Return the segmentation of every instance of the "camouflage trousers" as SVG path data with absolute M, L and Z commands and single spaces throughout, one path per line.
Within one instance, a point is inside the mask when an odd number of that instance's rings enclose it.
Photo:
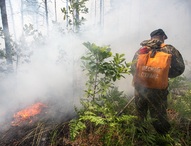
M 153 122 L 152 123 L 156 131 L 160 134 L 167 134 L 170 129 L 170 125 L 167 118 L 167 110 L 166 112 L 167 106 L 167 99 L 168 91 L 167 89 L 163 90 L 155 89 L 150 89 L 139 87 L 137 87 L 136 86 L 134 96 L 135 94 L 135 103 L 138 116 L 141 121 L 145 120 L 147 118 L 148 110 L 150 114 L 150 115 L 153 120 Z

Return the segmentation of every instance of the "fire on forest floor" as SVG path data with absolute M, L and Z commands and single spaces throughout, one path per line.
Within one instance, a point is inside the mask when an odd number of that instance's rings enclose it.
M 53 131 L 61 127 L 71 119 L 73 118 L 73 113 L 68 112 L 64 107 L 64 109 L 67 113 L 63 113 L 62 109 L 54 102 L 47 101 L 46 104 L 41 102 L 37 102 L 31 105 L 24 108 L 20 109 L 14 113 L 12 113 L 11 120 L 7 121 L 2 124 L 0 122 L 0 126 L 7 126 L 6 130 L 2 131 L 0 129 L 0 146 L 22 146 L 35 145 L 46 146 L 49 141 L 49 135 L 53 133 L 50 131 Z
M 35 115 L 36 116 L 43 113 L 40 112 L 44 111 L 45 114 L 45 110 L 44 109 L 48 106 L 40 102 L 38 102 L 26 108 L 21 110 L 14 114 L 13 118 L 14 116 L 14 118 L 11 124 L 13 126 L 19 126 L 23 124 L 24 123 L 28 122 L 30 124 L 35 119 Z

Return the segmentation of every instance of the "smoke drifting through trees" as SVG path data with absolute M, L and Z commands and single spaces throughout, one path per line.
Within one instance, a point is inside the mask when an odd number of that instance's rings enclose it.
M 127 61 L 131 61 L 133 55 L 138 48 L 141 41 L 148 38 L 151 31 L 160 28 L 164 29 L 169 38 L 166 43 L 173 44 L 176 48 L 180 50 L 185 59 L 189 60 L 191 38 L 189 37 L 190 27 L 190 11 L 189 7 L 191 2 L 184 0 L 156 0 L 153 2 L 150 0 L 125 0 L 121 2 L 115 0 L 111 1 L 105 1 L 104 6 L 104 20 L 102 17 L 102 29 L 98 26 L 99 19 L 95 19 L 95 9 L 91 9 L 84 26 L 82 28 L 83 32 L 77 36 L 71 34 L 65 35 L 61 35 L 56 31 L 50 29 L 49 35 L 45 42 L 45 45 L 34 48 L 30 63 L 26 64 L 20 65 L 17 74 L 2 79 L 0 87 L 1 93 L 0 105 L 1 103 L 0 113 L 2 114 L 26 105 L 31 103 L 39 99 L 42 100 L 51 99 L 58 102 L 63 111 L 63 114 L 73 109 L 75 104 L 78 104 L 79 98 L 83 96 L 83 90 L 85 77 L 80 68 L 80 57 L 84 54 L 85 50 L 84 46 L 81 44 L 85 41 L 93 42 L 99 45 L 111 45 L 112 51 L 125 54 Z M 132 90 L 131 83 L 131 76 L 127 76 L 127 78 L 119 82 L 120 90 L 123 90 L 127 93 L 131 94 Z M 63 16 L 58 15 L 57 21 L 63 22 L 62 21 Z M 43 29 L 43 26 L 38 26 L 39 30 Z M 1 116 L 0 122 L 4 120 Z M 17 16 L 16 20 L 21 18 Z

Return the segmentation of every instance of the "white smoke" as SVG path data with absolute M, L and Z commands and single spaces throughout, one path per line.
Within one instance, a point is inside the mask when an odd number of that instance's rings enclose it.
M 50 99 L 58 103 L 64 112 L 70 112 L 77 103 L 78 106 L 79 100 L 83 95 L 84 83 L 86 81 L 85 76 L 81 70 L 80 65 L 81 62 L 80 58 L 86 50 L 82 43 L 88 41 L 95 43 L 100 46 L 105 45 L 110 45 L 112 52 L 125 54 L 127 62 L 131 61 L 135 52 L 139 49 L 141 40 L 142 41 L 150 38 L 150 32 L 156 29 L 161 28 L 165 31 L 168 37 L 166 43 L 172 44 L 174 46 L 181 52 L 184 59 L 189 60 L 191 38 L 188 33 L 191 32 L 190 21 L 191 23 L 190 11 L 191 1 L 183 0 L 153 0 L 125 0 L 121 1 L 117 0 L 105 0 L 104 15 L 103 25 L 102 28 L 99 27 L 100 19 L 93 17 L 99 12 L 95 10 L 95 0 L 89 1 L 89 13 L 87 20 L 82 28 L 83 32 L 77 36 L 71 34 L 69 35 L 61 35 L 55 31 L 51 31 L 44 46 L 40 46 L 35 48 L 29 64 L 20 65 L 18 69 L 17 74 L 6 77 L 1 80 L 0 89 L 1 93 L 0 104 L 0 122 L 4 120 L 2 115 L 8 111 L 13 110 L 26 105 L 29 105 L 37 100 L 43 100 Z M 131 75 L 126 75 L 126 78 L 117 82 L 118 88 L 128 94 L 132 94 Z M 60 63 L 57 62 L 61 51 L 63 55 Z M 62 15 L 57 15 L 59 16 L 58 20 L 63 21 Z M 99 5 L 96 8 L 99 9 Z
M 110 44 L 113 51 L 116 52 L 124 53 L 126 57 L 127 61 L 131 61 L 135 52 L 138 50 L 142 41 L 150 38 L 150 33 L 154 30 L 161 28 L 164 30 L 168 37 L 168 38 L 164 43 L 173 45 L 175 48 L 179 50 L 185 60 L 190 60 L 190 55 L 191 51 L 190 46 L 191 38 L 189 32 L 191 32 L 191 26 L 190 28 L 191 20 L 191 10 L 190 12 L 191 1 L 183 0 L 153 0 L 155 1 L 147 0 L 126 0 L 120 1 L 116 0 L 112 0 L 105 13 L 104 22 L 104 32 L 97 37 L 96 41 L 105 44 Z M 128 93 L 132 93 L 131 76 L 127 76 L 127 77 L 124 81 L 120 81 L 121 88 Z M 187 64 L 185 74 L 190 74 L 190 68 Z M 91 19 L 94 19 L 93 14 Z

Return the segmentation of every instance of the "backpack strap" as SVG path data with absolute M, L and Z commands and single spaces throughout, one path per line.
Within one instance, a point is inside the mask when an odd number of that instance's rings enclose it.
M 150 57 L 153 58 L 154 58 L 155 55 L 157 51 L 157 49 L 153 49 L 151 52 Z
M 150 55 L 151 58 L 155 58 L 154 57 L 157 51 L 161 51 L 159 50 L 167 45 L 164 43 L 163 42 L 160 46 L 160 48 L 156 49 L 152 49 L 152 53 Z

